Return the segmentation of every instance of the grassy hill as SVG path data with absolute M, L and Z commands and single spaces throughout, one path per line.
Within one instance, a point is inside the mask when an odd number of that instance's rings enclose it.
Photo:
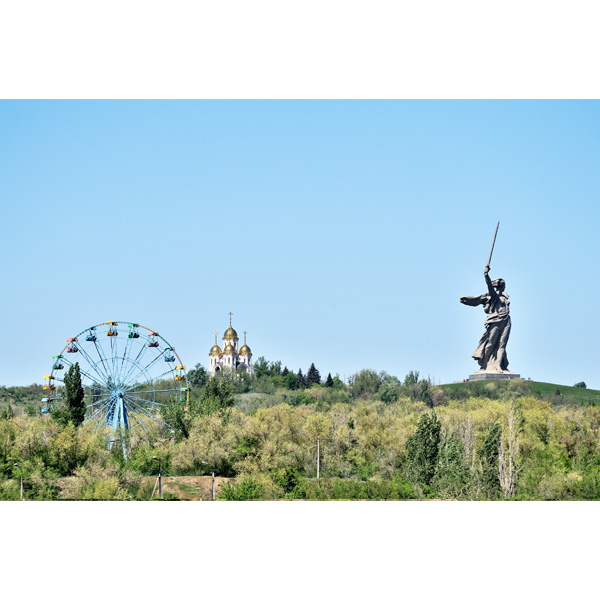
M 439 388 L 443 390 L 449 399 L 454 399 L 466 398 L 471 396 L 496 398 L 529 395 L 539 397 L 554 404 L 587 404 L 591 403 L 600 405 L 600 391 L 591 389 L 563 385 L 545 382 L 540 382 L 521 379 L 517 380 L 502 380 L 474 381 L 440 385 Z

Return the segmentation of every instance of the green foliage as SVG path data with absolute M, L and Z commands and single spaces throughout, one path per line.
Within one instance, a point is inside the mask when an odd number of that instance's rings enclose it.
M 291 493 L 287 497 L 300 499 L 317 500 L 395 500 L 415 499 L 419 497 L 412 484 L 407 479 L 399 478 L 389 481 L 358 481 L 350 479 L 333 478 L 318 481 L 314 479 L 301 479 Z
M 453 432 L 449 437 L 442 442 L 439 447 L 438 458 L 438 463 L 435 472 L 434 483 L 434 487 L 438 497 L 445 498 L 457 498 L 466 497 L 467 491 L 467 487 L 470 482 L 470 472 L 465 457 L 464 445 Z
M 83 488 L 81 495 L 81 500 L 123 500 L 127 498 L 127 493 L 120 483 L 118 477 L 110 477 L 106 479 L 93 480 Z
M 217 410 L 228 408 L 233 406 L 234 401 L 232 388 L 230 382 L 225 378 L 217 377 L 210 378 L 203 391 L 198 404 L 195 407 L 195 414 L 203 415 L 207 415 Z
M 196 364 L 195 368 L 188 372 L 187 377 L 189 383 L 191 387 L 199 388 L 203 387 L 206 383 L 208 379 L 209 375 L 207 369 L 200 364 Z
M 339 390 L 343 390 L 347 389 L 345 384 L 340 377 L 338 373 L 333 378 L 333 385 L 334 389 Z
M 295 390 L 299 389 L 300 385 L 300 380 L 297 374 L 292 372 L 288 372 L 284 379 L 285 388 L 289 390 Z
M 269 375 L 269 362 L 262 356 L 256 359 L 253 364 L 253 372 L 256 378 L 259 379 L 268 375 Z
M 308 387 L 308 384 L 306 378 L 303 374 L 301 368 L 300 368 L 297 375 L 298 384 L 298 388 L 300 389 L 304 389 Z
M 77 427 L 81 425 L 85 419 L 86 406 L 84 400 L 84 390 L 81 382 L 80 365 L 76 363 L 71 366 L 64 377 L 64 388 L 62 396 L 62 408 L 51 413 L 52 417 L 64 426 L 72 423 Z
M 498 423 L 494 423 L 489 426 L 483 442 L 480 454 L 481 468 L 481 481 L 483 489 L 489 499 L 493 499 L 499 497 L 501 493 L 499 474 L 498 460 L 501 437 L 501 428 Z
M 272 376 L 277 376 L 281 374 L 281 361 L 274 361 L 269 364 L 269 375 Z
M 0 499 L 18 499 L 20 472 L 12 466 L 17 461 L 23 468 L 26 499 L 130 498 L 149 500 L 158 466 L 152 456 L 162 457 L 163 473 L 200 476 L 214 470 L 221 477 L 238 477 L 226 487 L 223 497 L 257 499 L 375 499 L 416 498 L 497 499 L 505 496 L 499 486 L 501 471 L 503 488 L 507 487 L 506 470 L 509 458 L 516 470 L 509 496 L 519 499 L 600 499 L 600 407 L 577 404 L 577 398 L 593 398 L 596 391 L 560 385 L 562 396 L 554 398 L 555 384 L 541 384 L 524 380 L 464 383 L 437 387 L 426 380 L 433 404 L 440 393 L 446 399 L 431 413 L 418 396 L 422 380 L 417 377 L 411 389 L 386 373 L 354 378 L 347 388 L 338 376 L 330 378 L 333 385 L 314 386 L 304 389 L 285 389 L 288 375 L 274 362 L 262 378 L 251 377 L 237 387 L 243 378 L 224 373 L 191 390 L 188 412 L 184 403 L 175 403 L 183 424 L 173 444 L 166 430 L 132 433 L 129 461 L 124 462 L 117 446 L 109 453 L 105 436 L 88 426 L 62 425 L 56 420 L 24 415 L 26 404 L 15 402 L 16 393 L 0 409 L 13 405 L 15 415 L 0 420 Z M 321 443 L 321 478 L 316 481 L 316 437 Z M 550 391 L 545 402 L 532 394 L 545 387 Z M 236 397 L 235 392 L 249 385 L 252 390 Z
M 217 496 L 218 500 L 232 500 L 236 501 L 255 500 L 260 499 L 263 492 L 261 484 L 254 477 L 245 477 L 237 483 L 225 482 L 221 488 L 221 490 Z
M 329 372 L 325 383 L 325 387 L 331 388 L 334 385 L 332 376 L 331 375 Z
M 382 383 L 382 379 L 381 375 L 371 369 L 365 369 L 354 375 L 352 384 L 350 388 L 350 391 L 353 398 L 357 398 L 363 396 L 375 394 L 379 389 Z
M 318 370 L 312 362 L 307 374 L 306 377 L 307 386 L 309 387 L 315 384 L 321 384 L 321 378 L 320 374 Z
M 574 383 L 574 387 L 581 388 L 587 388 L 586 382 L 582 381 L 575 384 Z
M 202 390 L 200 396 L 190 395 L 189 402 L 185 403 L 174 400 L 161 407 L 160 412 L 165 423 L 174 434 L 177 440 L 188 439 L 193 420 L 200 417 L 209 415 L 217 411 L 233 407 L 233 393 L 231 384 L 227 377 L 217 376 L 210 378 Z
M 397 401 L 400 396 L 401 392 L 401 386 L 396 383 L 384 383 L 373 397 L 375 401 L 380 401 L 386 404 L 391 404 Z
M 293 498 L 297 488 L 299 486 L 301 479 L 300 473 L 296 467 L 287 467 L 287 468 L 274 471 L 271 476 L 274 482 L 282 491 L 287 496 Z
M 132 448 L 127 465 L 128 469 L 138 472 L 144 475 L 158 475 L 159 468 L 162 464 L 162 472 L 169 472 L 170 466 L 170 454 L 165 454 L 150 446 L 144 445 Z M 159 465 L 159 461 L 154 459 L 155 456 L 161 459 L 161 465 Z
M 412 370 L 405 376 L 404 380 L 403 385 L 407 387 L 410 387 L 417 384 L 419 380 L 419 371 L 412 371 Z
M 412 477 L 417 483 L 428 485 L 432 482 L 436 471 L 440 443 L 441 425 L 435 412 L 431 410 L 431 413 L 422 415 L 419 421 L 417 429 L 409 438 L 406 445 L 407 449 L 407 459 L 409 471 Z
M 10 404 L 9 404 L 3 408 L 1 413 L 0 414 L 0 419 L 3 420 L 7 420 L 12 419 L 15 415 L 15 413 L 12 405 Z

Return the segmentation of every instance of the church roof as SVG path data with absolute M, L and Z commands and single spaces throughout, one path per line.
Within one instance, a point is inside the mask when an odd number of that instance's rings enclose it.
M 222 351 L 220 347 L 216 344 L 211 348 L 209 355 L 209 356 L 220 355 L 222 354 Z
M 236 331 L 230 326 L 226 331 L 223 337 L 224 340 L 237 340 L 239 339 Z

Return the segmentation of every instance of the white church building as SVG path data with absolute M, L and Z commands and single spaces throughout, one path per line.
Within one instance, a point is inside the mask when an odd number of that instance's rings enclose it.
M 230 313 L 230 326 L 226 331 L 222 339 L 223 343 L 223 351 L 219 346 L 217 342 L 217 332 L 215 332 L 215 343 L 209 353 L 209 372 L 211 376 L 224 369 L 240 372 L 252 373 L 252 353 L 246 342 L 246 332 L 244 332 L 244 345 L 238 349 L 239 339 L 237 333 L 231 324 L 231 319 L 232 313 Z

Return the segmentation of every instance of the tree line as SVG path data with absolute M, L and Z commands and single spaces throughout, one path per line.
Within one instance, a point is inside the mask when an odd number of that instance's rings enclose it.
M 26 499 L 146 499 L 150 496 L 144 477 L 156 474 L 159 457 L 165 474 L 183 475 L 215 474 L 232 479 L 223 486 L 219 499 L 316 499 L 343 498 L 396 499 L 438 498 L 459 499 L 600 499 L 600 407 L 560 403 L 554 398 L 542 399 L 528 394 L 526 381 L 482 382 L 464 387 L 441 388 L 412 370 L 402 379 L 365 368 L 344 381 L 330 374 L 323 382 L 314 362 L 307 370 L 311 385 L 289 386 L 291 372 L 279 363 L 258 359 L 259 372 L 251 377 L 224 373 L 211 378 L 200 364 L 187 375 L 191 387 L 189 404 L 174 402 L 161 408 L 161 425 L 148 421 L 146 430 L 117 433 L 126 437 L 129 455 L 125 462 L 119 444 L 110 449 L 104 432 L 94 432 L 91 424 L 84 425 L 85 408 L 78 364 L 65 373 L 62 408 L 47 418 L 5 411 L 0 414 L 0 499 L 16 499 L 20 493 L 15 462 L 23 468 Z

